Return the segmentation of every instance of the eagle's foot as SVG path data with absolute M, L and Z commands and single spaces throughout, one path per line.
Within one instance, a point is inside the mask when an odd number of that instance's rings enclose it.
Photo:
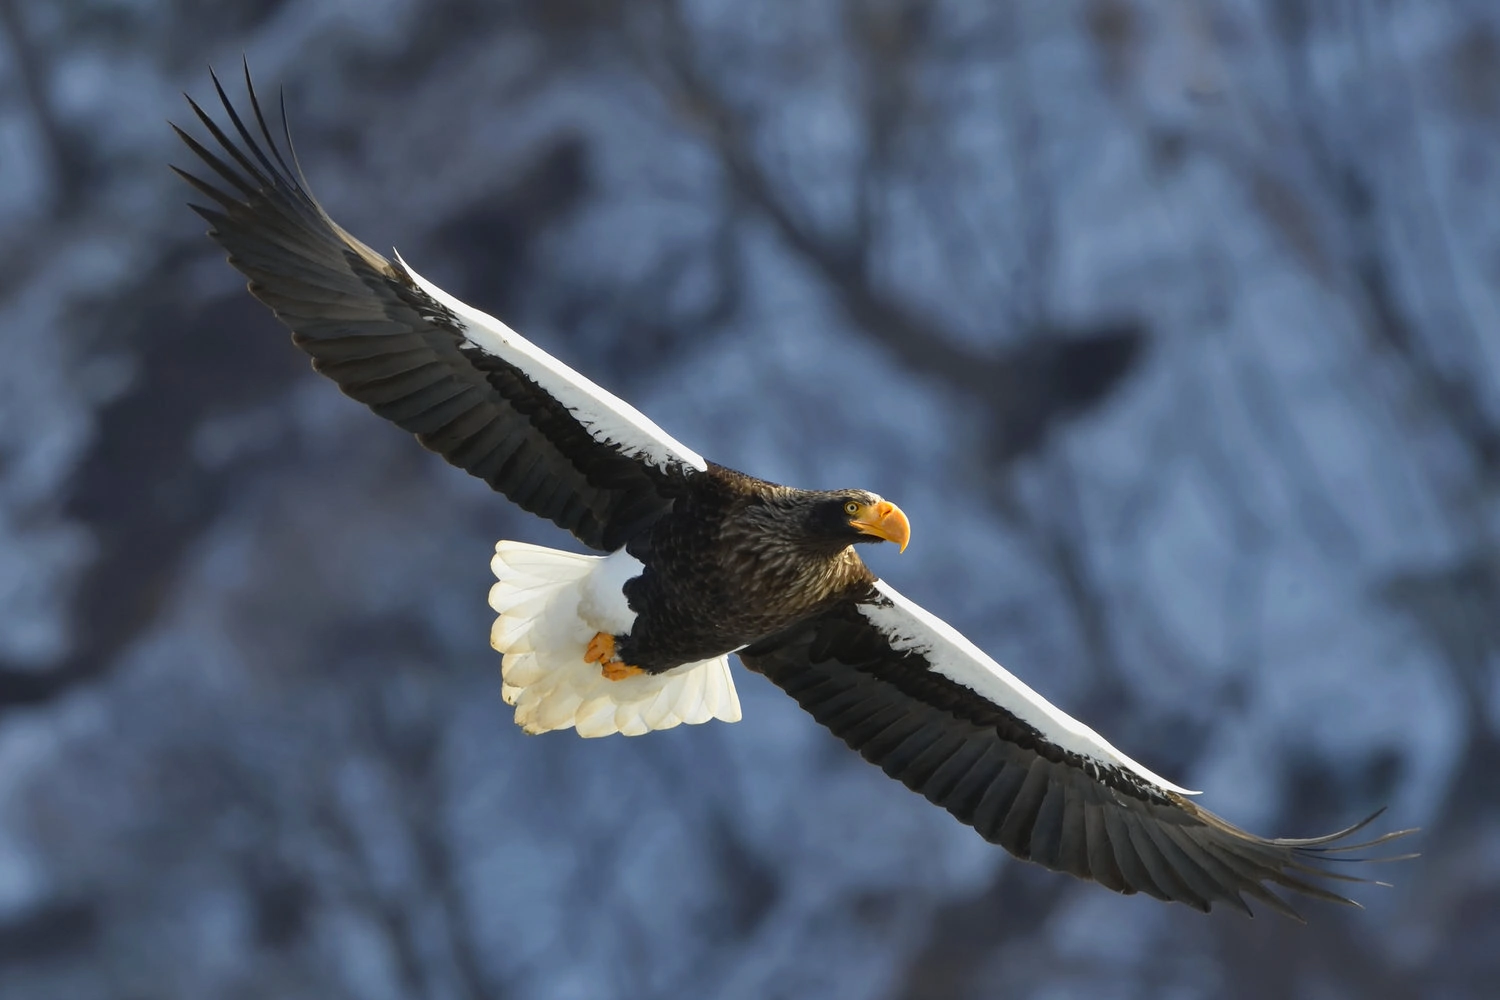
M 622 663 L 617 660 L 604 662 L 601 667 L 601 671 L 606 680 L 617 681 L 646 673 L 643 669 L 639 667 Z
M 600 663 L 602 675 L 608 680 L 617 681 L 641 674 L 645 672 L 642 668 L 622 663 L 616 654 L 614 636 L 600 631 L 590 640 L 584 656 L 585 663 Z

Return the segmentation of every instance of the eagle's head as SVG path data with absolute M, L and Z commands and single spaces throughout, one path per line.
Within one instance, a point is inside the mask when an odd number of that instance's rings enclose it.
M 910 539 L 910 526 L 906 515 L 894 504 L 866 490 L 812 491 L 780 487 L 761 493 L 727 525 L 731 546 L 753 556 L 761 565 L 780 565 L 800 572 L 815 565 L 840 563 L 840 554 L 855 544 L 888 541 L 904 550 Z
M 903 552 L 910 539 L 910 523 L 899 507 L 875 494 L 864 490 L 844 490 L 816 494 L 806 498 L 806 527 L 811 535 L 841 545 L 886 541 L 896 544 Z

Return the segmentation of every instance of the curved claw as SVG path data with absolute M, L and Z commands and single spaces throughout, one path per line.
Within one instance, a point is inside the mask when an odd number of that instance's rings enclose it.
M 641 674 L 645 672 L 642 668 L 621 662 L 615 652 L 615 638 L 608 633 L 598 632 L 590 641 L 584 655 L 585 663 L 600 663 L 602 675 L 608 680 L 617 681 Z

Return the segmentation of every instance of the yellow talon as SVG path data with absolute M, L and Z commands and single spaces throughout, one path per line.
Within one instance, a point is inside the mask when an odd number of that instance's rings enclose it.
M 607 662 L 602 665 L 602 673 L 605 678 L 612 681 L 617 681 L 645 673 L 642 668 L 636 666 L 624 664 L 616 660 Z
M 598 662 L 602 663 L 615 659 L 615 646 L 614 637 L 608 633 L 598 632 L 589 642 L 584 657 L 585 662 L 593 663 Z
M 615 641 L 613 636 L 607 633 L 599 632 L 590 641 L 584 655 L 585 663 L 600 663 L 602 675 L 608 680 L 617 681 L 641 674 L 645 672 L 642 668 L 625 664 L 619 660 L 615 652 Z

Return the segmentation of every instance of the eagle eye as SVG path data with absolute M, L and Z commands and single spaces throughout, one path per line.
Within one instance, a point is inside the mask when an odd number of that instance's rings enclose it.
M 844 504 L 844 511 L 851 516 L 858 514 L 861 508 L 860 504 L 855 501 L 851 500 Z

